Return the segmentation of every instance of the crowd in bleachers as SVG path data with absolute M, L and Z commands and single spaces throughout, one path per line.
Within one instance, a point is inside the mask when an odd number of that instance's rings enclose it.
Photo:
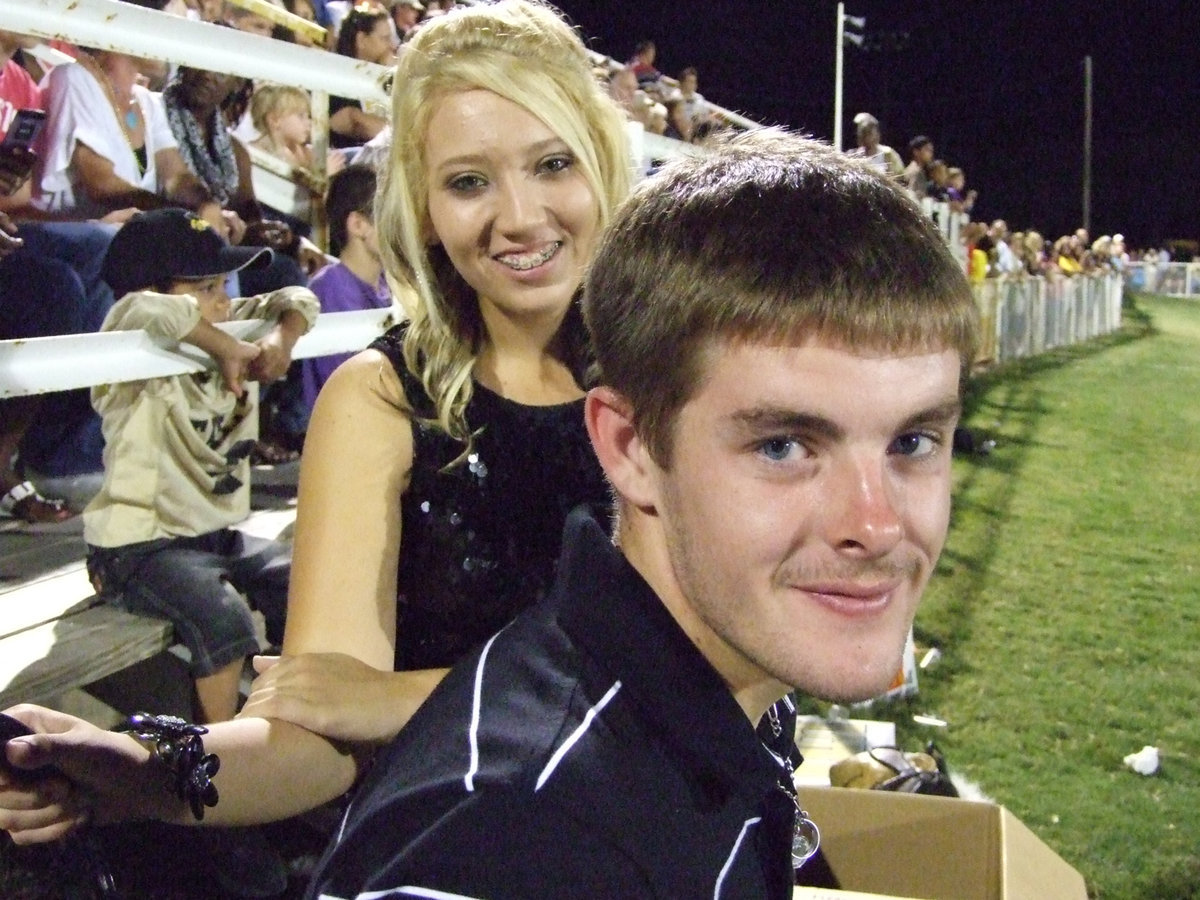
M 622 106 L 631 120 L 641 123 L 648 132 L 688 143 L 702 143 L 710 134 L 728 124 L 719 109 L 709 104 L 698 90 L 699 74 L 695 66 L 688 66 L 680 70 L 676 79 L 666 76 L 654 66 L 658 49 L 652 41 L 644 40 L 637 43 L 633 56 L 623 65 L 608 59 L 597 74 L 608 81 L 610 93 Z

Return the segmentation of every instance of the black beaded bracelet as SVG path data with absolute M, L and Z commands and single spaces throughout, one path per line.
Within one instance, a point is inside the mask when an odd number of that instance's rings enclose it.
M 219 769 L 220 762 L 217 754 L 205 754 L 202 738 L 207 729 L 174 716 L 137 713 L 118 729 L 152 745 L 152 755 L 171 775 L 171 789 L 182 800 L 187 801 L 196 820 L 203 820 L 205 807 L 214 807 L 218 801 L 218 792 L 211 780 Z

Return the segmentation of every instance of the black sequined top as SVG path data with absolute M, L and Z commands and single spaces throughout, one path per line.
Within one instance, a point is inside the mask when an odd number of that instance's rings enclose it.
M 436 419 L 433 404 L 418 379 L 404 365 L 401 349 L 404 324 L 389 331 L 370 346 L 388 356 L 414 409 L 414 461 L 409 489 L 403 499 L 396 652 L 396 670 L 447 667 L 509 622 L 520 611 L 540 599 L 553 583 L 566 514 L 581 503 L 591 504 L 604 522 L 611 505 L 610 494 L 583 425 L 583 400 L 552 406 L 525 406 L 503 398 L 476 382 L 465 415 L 470 428 L 477 433 L 470 457 L 447 471 L 441 469 L 460 455 L 464 446 L 424 419 Z

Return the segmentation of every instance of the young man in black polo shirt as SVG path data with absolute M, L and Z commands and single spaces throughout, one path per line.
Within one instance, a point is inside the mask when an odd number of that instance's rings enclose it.
M 558 585 L 546 602 L 520 617 L 454 669 L 374 767 L 314 878 L 311 897 L 487 897 L 789 897 L 794 876 L 791 850 L 798 823 L 785 745 L 768 749 L 754 727 L 775 722 L 773 705 L 793 689 L 844 702 L 884 690 L 897 667 L 916 605 L 940 552 L 949 520 L 951 438 L 959 415 L 961 380 L 974 352 L 976 315 L 968 284 L 940 238 L 903 192 L 824 146 L 771 131 L 732 139 L 703 158 L 679 161 L 642 185 L 611 225 L 591 270 L 583 303 L 601 374 L 585 405 L 589 433 L 618 499 L 615 527 L 579 515 L 569 521 Z

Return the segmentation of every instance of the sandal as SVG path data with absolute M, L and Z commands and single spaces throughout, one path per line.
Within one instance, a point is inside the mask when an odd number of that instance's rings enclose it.
M 278 465 L 293 462 L 299 459 L 300 453 L 274 442 L 259 440 L 255 444 L 250 454 L 251 465 Z
M 61 500 L 52 500 L 42 497 L 31 482 L 25 481 L 15 486 L 0 498 L 0 515 L 21 520 L 29 525 L 52 524 L 66 521 L 76 514 Z

